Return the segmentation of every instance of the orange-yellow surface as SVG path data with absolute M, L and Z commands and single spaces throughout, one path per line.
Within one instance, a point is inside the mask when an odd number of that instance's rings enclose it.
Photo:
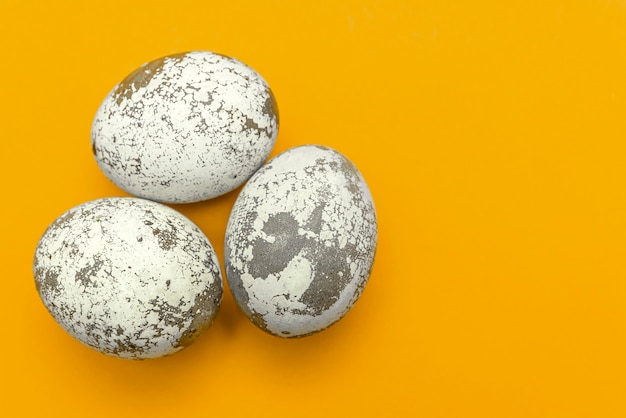
M 626 417 L 626 0 L 322 1 L 90 1 L 62 2 L 3 0 L 0 4 L 0 124 L 2 195 L 2 249 L 0 415 L 77 417 L 282 416 L 499 417 Z M 379 220 L 379 247 L 371 280 L 353 310 L 339 323 L 320 334 L 297 340 L 283 340 L 264 334 L 247 321 L 227 291 L 215 325 L 187 350 L 161 360 L 134 362 L 107 357 L 77 343 L 53 321 L 38 298 L 30 269 L 35 245 L 49 223 L 72 206 L 98 197 L 124 195 L 99 172 L 89 147 L 90 124 L 101 100 L 118 81 L 144 62 L 168 54 L 197 49 L 211 50 L 238 58 L 258 70 L 270 84 L 279 102 L 282 125 L 273 155 L 292 146 L 319 142 L 341 151 L 361 169 L 375 198 Z M 204 229 L 222 259 L 225 224 L 237 191 L 212 201 L 176 207 Z

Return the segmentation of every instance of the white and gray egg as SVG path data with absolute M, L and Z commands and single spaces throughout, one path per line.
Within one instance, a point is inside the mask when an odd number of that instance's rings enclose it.
M 252 176 L 239 195 L 230 214 L 225 239 L 225 258 L 226 276 L 231 291 L 241 309 L 255 325 L 271 334 L 282 337 L 297 337 L 309 335 L 325 329 L 343 317 L 357 300 L 368 280 L 373 264 L 377 241 L 377 222 L 373 199 L 363 177 L 354 165 L 339 152 L 323 146 L 308 145 L 290 149 L 272 159 Z
M 134 359 L 156 358 L 174 353 L 193 343 L 212 323 L 218 311 L 222 297 L 222 279 L 218 260 L 210 242 L 195 224 L 178 212 L 162 204 L 138 198 L 104 198 L 85 203 L 68 210 L 49 226 L 41 238 L 36 249 L 33 266 L 36 287 L 44 304 L 53 317 L 68 333 L 86 345 L 111 356 Z
M 262 164 L 271 152 L 277 137 L 279 120 L 276 101 L 268 84 L 257 72 L 236 59 L 205 51 L 195 51 L 160 58 L 143 65 L 120 82 L 106 97 L 99 108 L 92 125 L 91 142 L 96 161 L 104 174 L 120 188 L 136 196 L 167 203 L 185 203 L 206 200 L 233 190 L 250 177 Z

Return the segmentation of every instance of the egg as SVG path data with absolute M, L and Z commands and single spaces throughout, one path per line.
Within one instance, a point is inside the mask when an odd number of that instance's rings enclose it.
M 107 177 L 120 188 L 135 196 L 167 203 L 186 203 L 206 200 L 231 191 L 247 180 L 268 157 L 276 141 L 279 122 L 277 104 L 269 85 L 256 71 L 236 59 L 205 51 L 194 51 L 160 58 L 143 65 L 125 78 L 106 96 L 96 113 L 91 130 L 91 145 L 98 166 Z
M 222 278 L 218 260 L 209 239 L 191 221 L 177 211 L 159 203 L 137 198 L 101 198 L 81 204 L 69 210 L 56 219 L 46 230 L 39 241 L 35 251 L 33 270 L 37 290 L 44 305 L 59 325 L 80 342 L 102 353 L 120 358 L 137 359 L 156 358 L 172 354 L 192 344 L 212 323 L 218 311 L 222 298 Z
M 255 325 L 266 332 L 281 337 L 302 337 L 321 331 L 338 321 L 348 312 L 359 297 L 370 277 L 377 245 L 377 220 L 372 196 L 363 177 L 355 166 L 342 154 L 326 146 L 306 145 L 290 149 L 272 159 L 254 174 L 240 192 L 229 216 L 225 239 L 225 259 L 226 277 L 231 291 L 240 308 Z

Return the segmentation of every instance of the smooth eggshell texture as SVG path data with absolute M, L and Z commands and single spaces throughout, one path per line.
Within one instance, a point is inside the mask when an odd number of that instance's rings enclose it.
M 323 330 L 343 317 L 359 297 L 369 277 L 373 264 L 377 241 L 377 222 L 372 196 L 362 176 L 354 165 L 341 154 L 327 147 L 308 145 L 291 149 L 272 159 L 252 176 L 239 195 L 230 214 L 225 239 L 225 258 L 226 274 L 229 286 L 239 306 L 255 325 L 272 334 L 283 337 L 296 337 L 308 335 Z
M 222 280 L 218 260 L 209 240 L 192 222 L 178 212 L 162 204 L 137 198 L 104 198 L 79 205 L 66 212 L 50 225 L 41 238 L 36 249 L 33 268 L 37 289 L 44 304 L 54 318 L 64 329 L 81 342 L 105 354 L 124 358 L 141 359 L 160 357 L 174 353 L 189 345 L 212 324 L 220 305 L 222 296 Z
M 186 203 L 209 199 L 232 190 L 244 182 L 266 160 L 274 145 L 278 131 L 278 113 L 275 99 L 266 81 L 254 70 L 235 59 L 205 51 L 196 51 L 161 58 L 147 63 L 129 75 L 114 88 L 103 101 L 93 121 L 91 137 L 93 153 L 102 172 L 119 187 L 136 196 L 167 203 Z

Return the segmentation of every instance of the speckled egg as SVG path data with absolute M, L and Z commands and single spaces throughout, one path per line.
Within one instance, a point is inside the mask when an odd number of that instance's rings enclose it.
M 160 58 L 143 65 L 120 82 L 107 96 L 99 108 L 92 125 L 91 142 L 96 161 L 104 174 L 120 188 L 136 196 L 167 203 L 187 203 L 209 199 L 232 190 L 249 178 L 264 162 L 273 148 L 278 132 L 278 114 L 276 101 L 266 81 L 255 71 L 238 60 L 206 51 L 195 51 Z
M 226 274 L 230 289 L 239 306 L 255 325 L 271 334 L 282 337 L 301 337 L 323 330 L 343 317 L 357 300 L 368 280 L 373 264 L 377 241 L 377 221 L 372 197 L 364 179 L 355 166 L 339 152 L 323 146 L 308 145 L 291 149 L 275 157 L 255 173 L 241 191 L 230 214 L 225 239 L 225 258 Z
M 81 342 L 103 353 L 121 358 L 138 359 L 156 358 L 174 353 L 190 345 L 214 320 L 222 300 L 222 280 L 217 257 L 209 240 L 191 221 L 178 212 L 162 204 L 138 198 L 105 198 L 81 204 L 67 211 L 49 226 L 41 238 L 35 252 L 33 267 L 36 286 L 43 303 L 56 321 L 70 334 Z

